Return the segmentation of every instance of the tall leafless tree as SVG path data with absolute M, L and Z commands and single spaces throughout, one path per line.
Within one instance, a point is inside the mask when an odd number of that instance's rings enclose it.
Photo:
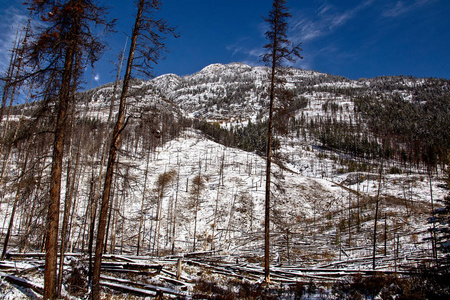
M 375 270 L 376 266 L 376 253 L 377 233 L 377 224 L 379 211 L 380 193 L 382 184 L 383 166 L 383 160 L 381 163 L 379 174 L 379 180 L 377 193 L 376 198 L 376 202 L 374 222 L 373 243 L 373 250 L 372 265 L 372 269 Z
M 50 198 L 47 214 L 45 246 L 46 254 L 44 280 L 44 299 L 52 299 L 57 297 L 57 252 L 62 166 L 67 119 L 71 93 L 76 90 L 74 76 L 84 69 L 84 64 L 88 62 L 92 63 L 98 59 L 103 47 L 102 43 L 92 35 L 92 26 L 101 24 L 110 29 L 112 24 L 105 21 L 106 10 L 89 0 L 48 1 L 30 0 L 27 4 L 33 15 L 40 19 L 42 25 L 26 46 L 25 62 L 31 71 L 22 78 L 38 77 L 42 84 L 50 83 L 54 85 L 54 92 L 53 96 L 56 100 L 54 134 L 51 177 Z M 85 63 L 75 64 L 76 54 L 81 54 L 81 60 Z M 47 80 L 50 78 L 57 78 L 57 80 Z
M 196 245 L 197 225 L 199 206 L 200 208 L 201 195 L 205 185 L 203 178 L 201 174 L 201 169 L 199 169 L 199 174 L 194 177 L 192 181 L 192 185 L 190 193 L 191 193 L 190 208 L 194 210 L 194 229 L 193 236 L 194 240 L 193 241 L 193 250 L 191 251 L 195 252 L 196 250 Z
M 125 118 L 125 108 L 131 76 L 133 69 L 137 68 L 146 74 L 150 72 L 152 63 L 156 63 L 163 53 L 165 49 L 164 39 L 166 35 L 170 33 L 174 34 L 174 28 L 168 26 L 167 21 L 160 19 L 155 20 L 154 15 L 161 7 L 161 1 L 157 0 L 140 0 L 136 2 L 137 12 L 131 38 L 131 42 L 129 52 L 119 105 L 119 109 L 116 123 L 112 133 L 112 137 L 106 171 L 98 226 L 92 285 L 92 293 L 91 298 L 97 300 L 100 296 L 100 271 L 103 251 L 111 189 L 118 148 L 121 134 L 126 125 Z

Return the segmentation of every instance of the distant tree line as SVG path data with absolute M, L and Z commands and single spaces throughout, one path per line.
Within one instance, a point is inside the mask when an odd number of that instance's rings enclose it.
M 418 166 L 422 164 L 429 166 L 444 165 L 450 149 L 450 106 L 449 81 L 441 79 L 427 79 L 416 87 L 404 87 L 403 77 L 395 77 L 389 80 L 390 77 L 377 79 L 372 90 L 356 90 L 349 88 L 353 95 L 351 98 L 354 104 L 354 116 L 348 120 L 342 119 L 342 107 L 335 103 L 327 101 L 321 106 L 326 115 L 307 118 L 298 116 L 291 124 L 291 131 L 303 132 L 304 136 L 307 132 L 324 146 L 356 156 L 371 159 L 378 158 L 395 159 L 403 163 L 409 163 Z M 399 91 L 407 89 L 413 95 L 407 100 Z
M 258 121 L 254 123 L 249 120 L 247 126 L 226 128 L 220 126 L 220 124 L 216 122 L 212 123 L 204 121 L 194 121 L 193 126 L 207 136 L 216 142 L 229 147 L 238 148 L 250 152 L 255 152 L 260 155 L 264 155 L 267 147 L 267 121 Z M 274 149 L 279 149 L 280 145 L 280 141 L 278 139 L 274 139 L 273 144 Z
M 450 146 L 450 95 L 447 93 L 441 93 L 435 94 L 418 94 L 413 101 L 406 101 L 398 95 L 377 99 L 370 97 L 361 97 L 354 99 L 356 111 L 362 115 L 366 121 L 371 132 L 381 143 L 382 148 L 387 150 L 380 154 L 386 158 L 394 157 L 401 161 L 415 164 L 424 163 L 428 165 L 434 166 L 439 163 L 444 163 L 449 152 Z

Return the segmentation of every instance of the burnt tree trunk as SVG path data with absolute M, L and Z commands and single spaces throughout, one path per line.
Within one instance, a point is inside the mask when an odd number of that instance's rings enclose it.
M 97 300 L 100 298 L 100 279 L 101 265 L 104 243 L 106 228 L 108 213 L 108 209 L 114 170 L 121 133 L 124 128 L 126 99 L 128 91 L 134 56 L 136 48 L 138 35 L 145 2 L 144 0 L 140 0 L 138 4 L 138 10 L 131 39 L 131 43 L 122 90 L 119 107 L 118 117 L 112 134 L 112 138 L 107 166 L 99 219 L 94 264 L 92 286 L 92 299 Z

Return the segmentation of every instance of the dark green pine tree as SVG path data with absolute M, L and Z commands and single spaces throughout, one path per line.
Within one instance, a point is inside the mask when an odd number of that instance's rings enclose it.
M 270 28 L 265 34 L 268 42 L 264 47 L 267 52 L 263 56 L 263 60 L 270 69 L 269 80 L 270 78 L 269 97 L 269 111 L 268 134 L 266 153 L 266 176 L 265 199 L 265 282 L 270 282 L 270 190 L 271 178 L 270 174 L 271 170 L 272 146 L 274 123 L 274 104 L 276 99 L 281 100 L 284 98 L 279 88 L 283 83 L 279 73 L 283 67 L 283 65 L 286 61 L 293 62 L 300 58 L 301 44 L 294 45 L 288 38 L 287 34 L 288 26 L 288 19 L 292 17 L 286 4 L 286 0 L 273 0 L 272 7 L 268 17 L 263 19 L 269 24 Z

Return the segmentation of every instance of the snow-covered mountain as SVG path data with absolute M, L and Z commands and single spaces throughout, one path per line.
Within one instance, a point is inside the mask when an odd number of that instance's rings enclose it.
M 251 120 L 266 112 L 268 101 L 268 69 L 264 67 L 254 67 L 239 63 L 232 63 L 227 65 L 219 64 L 210 65 L 195 74 L 182 77 L 174 74 L 166 74 L 146 82 L 137 82 L 132 89 L 144 101 L 143 106 L 150 97 L 159 97 L 176 105 L 186 116 L 204 119 L 210 121 Z M 284 80 L 284 87 L 293 92 L 294 96 L 293 100 L 303 98 L 310 100 L 308 107 L 303 112 L 310 115 L 326 115 L 326 110 L 322 109 L 325 103 L 330 107 L 335 104 L 353 114 L 353 97 L 363 95 L 399 95 L 405 100 L 412 101 L 417 92 L 416 88 L 428 85 L 433 85 L 432 79 L 421 79 L 410 77 L 380 77 L 372 79 L 349 80 L 343 77 L 312 71 L 291 68 L 286 70 L 281 76 Z M 111 99 L 113 84 L 97 88 L 91 100 L 104 101 Z M 444 91 L 448 90 L 448 81 L 441 86 Z
M 264 220 L 263 216 L 265 160 L 258 151 L 244 151 L 237 146 L 227 147 L 227 142 L 201 132 L 194 124 L 200 120 L 229 131 L 230 138 L 240 128 L 263 121 L 267 117 L 268 68 L 234 63 L 229 65 L 213 64 L 192 75 L 181 77 L 170 73 L 148 81 L 137 80 L 133 83 L 127 103 L 127 115 L 131 117 L 122 142 L 112 204 L 110 242 L 118 245 L 121 237 L 121 251 L 135 252 L 139 220 L 143 216 L 142 232 L 144 253 L 149 254 L 170 254 L 173 243 L 177 253 L 215 248 L 225 254 L 239 254 L 257 260 L 262 257 Z M 365 257 L 371 253 L 375 202 L 379 191 L 382 205 L 380 217 L 385 217 L 390 250 L 386 260 L 380 260 L 380 266 L 389 268 L 394 237 L 401 239 L 404 256 L 408 255 L 413 262 L 429 250 L 429 243 L 422 241 L 427 234 L 427 217 L 431 211 L 431 198 L 440 199 L 448 192 L 442 185 L 440 168 L 429 177 L 422 164 L 407 163 L 396 158 L 384 162 L 382 177 L 378 174 L 382 163 L 377 157 L 363 154 L 355 156 L 365 144 L 355 145 L 360 141 L 381 141 L 373 130 L 374 117 L 362 109 L 376 101 L 391 99 L 433 108 L 433 101 L 426 95 L 445 95 L 449 90 L 449 82 L 445 80 L 393 77 L 353 80 L 312 71 L 288 68 L 283 75 L 285 87 L 292 92 L 291 102 L 296 104 L 289 117 L 290 129 L 289 134 L 276 136 L 280 142 L 273 171 L 273 197 L 272 216 L 274 249 L 282 259 L 312 265 L 338 262 L 343 247 L 348 259 Z M 110 84 L 82 94 L 78 107 L 81 132 L 74 137 L 83 141 L 72 151 L 80 151 L 83 166 L 77 174 L 77 203 L 74 210 L 71 240 L 74 249 L 85 246 L 84 237 L 88 235 L 86 221 L 92 184 L 100 170 L 99 165 L 105 133 L 102 126 L 107 120 L 115 88 Z M 18 175 L 24 154 L 16 150 L 11 168 Z M 355 148 L 338 147 L 344 140 L 346 131 L 352 131 Z M 338 134 L 323 124 L 342 131 L 338 141 L 330 141 L 330 136 Z M 192 187 L 198 175 L 203 185 L 194 194 Z M 166 174 L 172 174 L 165 187 L 160 186 Z M 50 172 L 44 159 L 42 174 Z M 399 140 L 406 154 L 410 149 Z M 15 196 L 11 191 L 6 198 L 11 199 Z M 9 184 L 12 192 L 14 185 L 12 180 Z M 0 212 L 4 217 L 9 209 Z
M 317 135 L 313 135 L 306 125 L 296 129 L 286 136 L 279 136 L 281 146 L 277 154 L 277 164 L 274 171 L 274 214 L 280 214 L 278 224 L 290 224 L 292 230 L 299 233 L 307 230 L 315 234 L 324 233 L 331 244 L 336 238 L 339 222 L 350 224 L 355 246 L 370 239 L 374 200 L 380 184 L 378 173 L 381 162 L 375 159 L 356 158 L 338 149 L 326 148 Z M 198 231 L 203 236 L 210 234 L 216 202 L 220 212 L 217 227 L 221 235 L 221 245 L 237 251 L 248 244 L 238 239 L 262 231 L 263 188 L 264 184 L 264 159 L 256 154 L 222 146 L 195 130 L 189 130 L 177 138 L 155 148 L 147 181 L 152 186 L 166 170 L 173 170 L 179 174 L 178 195 L 174 182 L 164 196 L 164 210 L 170 215 L 175 197 L 181 197 L 181 205 L 189 206 L 190 196 L 189 183 L 197 173 L 204 177 L 206 184 L 199 209 Z M 138 114 L 151 109 L 194 120 L 204 120 L 210 123 L 219 123 L 223 128 L 244 127 L 250 122 L 264 120 L 267 110 L 268 69 L 264 67 L 252 67 L 238 62 L 229 65 L 213 64 L 192 75 L 182 77 L 172 74 L 163 75 L 149 81 L 137 81 L 133 86 L 128 104 L 129 114 Z M 405 102 L 416 102 L 427 88 L 449 90 L 448 81 L 437 83 L 430 79 L 420 79 L 409 77 L 388 77 L 354 80 L 322 73 L 297 69 L 288 69 L 283 74 L 284 86 L 294 94 L 292 101 L 305 102 L 292 116 L 305 124 L 333 120 L 353 126 L 359 124 L 359 136 L 371 136 L 368 121 L 358 114 L 355 99 L 362 97 L 387 98 L 399 96 Z M 387 224 L 400 228 L 406 239 L 414 234 L 423 235 L 427 227 L 426 218 L 430 211 L 430 183 L 421 168 L 401 167 L 398 162 L 389 161 L 382 179 L 380 192 L 384 202 L 384 213 L 392 215 Z M 109 85 L 91 92 L 90 116 L 105 119 L 113 87 Z M 138 166 L 135 170 L 135 195 L 126 199 L 129 204 L 125 206 L 130 216 L 138 214 L 141 205 L 139 187 L 144 181 L 144 155 L 130 159 Z M 191 210 L 183 210 L 184 226 L 179 229 L 179 251 L 188 250 L 193 240 L 193 224 L 188 222 L 193 216 Z M 442 198 L 446 192 L 437 176 L 431 183 L 434 199 Z M 221 157 L 225 157 L 222 182 L 219 178 Z M 407 226 L 399 226 L 398 218 L 408 218 Z M 415 237 L 415 243 L 428 247 Z M 171 237 L 161 234 L 167 243 Z M 394 173 L 394 167 L 405 170 Z M 150 223 L 152 212 L 147 212 Z M 315 225 L 314 229 L 310 227 L 312 221 Z M 238 209 L 242 204 L 248 207 Z

